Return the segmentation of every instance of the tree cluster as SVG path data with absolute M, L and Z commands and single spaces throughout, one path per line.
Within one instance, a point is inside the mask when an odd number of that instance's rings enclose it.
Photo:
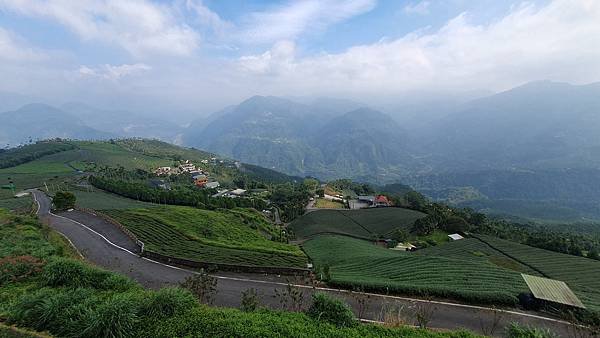
M 15 166 L 32 161 L 41 157 L 63 151 L 75 149 L 75 146 L 57 139 L 58 140 L 43 141 L 39 141 L 33 144 L 24 145 L 19 147 L 6 150 L 0 153 L 0 168 L 6 168 Z
M 129 198 L 142 201 L 163 204 L 191 206 L 206 209 L 212 209 L 223 208 L 230 209 L 238 207 L 249 207 L 261 210 L 265 208 L 267 204 L 264 200 L 252 198 L 234 198 L 218 197 L 214 198 L 210 196 L 211 190 L 200 190 L 193 187 L 177 186 L 170 190 L 150 187 L 143 181 L 124 181 L 120 179 L 116 179 L 98 176 L 90 176 L 89 181 L 95 187 Z

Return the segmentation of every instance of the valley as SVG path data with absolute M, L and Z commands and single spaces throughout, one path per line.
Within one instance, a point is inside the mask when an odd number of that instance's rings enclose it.
M 177 337 L 310 338 L 600 338 L 600 0 L 433 1 L 429 0 L 83 0 L 0 0 L 0 338 L 173 338 Z
M 422 115 L 423 124 L 402 118 L 420 106 L 380 110 L 359 102 L 324 98 L 312 100 L 296 100 L 271 96 L 254 96 L 238 104 L 193 121 L 185 128 L 156 118 L 146 119 L 129 112 L 104 110 L 78 103 L 69 103 L 57 108 L 48 105 L 34 104 L 3 114 L 5 123 L 0 129 L 0 141 L 8 145 L 24 144 L 30 140 L 56 137 L 80 139 L 109 139 L 135 136 L 160 139 L 168 142 L 205 149 L 219 155 L 299 177 L 316 177 L 325 181 L 343 178 L 380 185 L 402 182 L 424 193 L 430 198 L 464 207 L 472 207 L 503 218 L 513 218 L 540 223 L 597 223 L 600 218 L 598 189 L 595 185 L 600 175 L 599 153 L 600 141 L 594 135 L 598 122 L 594 113 L 600 106 L 598 84 L 580 85 L 543 81 L 529 83 L 497 94 L 450 105 L 443 116 L 430 119 Z M 43 133 L 31 127 L 17 129 L 17 125 L 33 126 L 36 118 L 43 125 L 62 126 L 63 130 L 44 129 Z M 115 123 L 107 123 L 95 116 L 106 116 Z
M 408 302 L 432 301 L 450 307 L 471 304 L 485 308 L 502 307 L 513 321 L 528 322 L 534 319 L 522 310 L 530 305 L 521 299 L 529 291 L 520 273 L 565 281 L 587 308 L 578 321 L 598 313 L 600 300 L 593 286 L 598 260 L 556 253 L 489 236 L 486 227 L 507 226 L 479 219 L 483 215 L 431 203 L 407 186 L 395 185 L 379 188 L 344 180 L 321 183 L 313 179 L 304 180 L 219 157 L 209 153 L 144 139 L 124 139 L 109 141 L 75 141 L 53 140 L 17 148 L 1 155 L 7 158 L 22 158 L 35 149 L 57 149 L 29 157 L 26 162 L 0 169 L 0 173 L 11 180 L 18 191 L 38 188 L 50 196 L 62 191 L 74 192 L 76 211 L 45 214 L 50 226 L 66 235 L 85 258 L 102 266 L 130 276 L 142 284 L 154 287 L 175 283 L 185 275 L 201 267 L 213 272 L 229 291 L 219 301 L 228 306 L 237 306 L 236 298 L 245 286 L 256 285 L 270 294 L 278 287 L 286 286 L 302 290 L 314 287 L 325 290 L 339 288 L 367 294 L 375 300 L 368 318 L 378 320 L 376 308 L 384 307 L 384 297 L 416 297 Z M 375 198 L 361 195 L 387 196 L 390 206 L 350 210 L 346 198 L 333 209 L 303 211 L 310 198 L 326 193 L 353 198 Z M 4 189 L 2 206 L 25 213 L 33 211 L 37 202 L 47 210 L 51 203 L 40 190 L 35 193 L 34 201 L 27 196 L 16 199 Z M 189 172 L 172 169 L 169 176 L 157 176 L 155 168 L 179 168 L 198 170 L 220 185 L 222 191 L 245 191 L 241 196 L 215 194 L 216 189 L 198 186 Z M 431 323 L 448 328 L 458 328 L 445 322 L 459 315 L 453 310 L 439 310 Z M 153 271 L 161 264 L 174 265 L 178 268 L 157 281 Z M 560 318 L 561 314 L 536 305 L 544 318 Z M 552 319 L 535 320 L 536 325 L 561 330 Z M 478 323 L 456 317 L 457 323 L 476 331 Z M 464 238 L 453 242 L 447 236 L 458 231 Z M 359 316 L 366 316 L 361 305 L 353 305 Z M 494 309 L 479 315 L 490 320 Z M 137 255 L 144 257 L 152 263 L 141 263 Z M 285 223 L 278 223 L 274 213 L 282 217 Z M 555 268 L 566 264 L 572 268 L 566 270 Z M 343 296 L 351 304 L 356 304 L 352 297 Z M 404 313 L 405 320 L 410 321 L 411 315 Z M 161 185 L 151 184 L 158 179 Z

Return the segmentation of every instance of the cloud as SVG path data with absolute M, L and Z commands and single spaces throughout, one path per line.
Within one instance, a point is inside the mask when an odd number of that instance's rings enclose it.
M 174 55 L 190 55 L 198 46 L 199 37 L 195 31 L 187 25 L 178 21 L 172 8 L 150 2 L 146 0 L 80 0 L 76 1 L 54 0 L 0 0 L 0 7 L 23 15 L 34 17 L 40 17 L 54 20 L 67 27 L 84 41 L 100 41 L 117 44 L 136 57 L 140 57 L 150 53 Z
M 202 25 L 207 26 L 213 30 L 217 35 L 223 35 L 227 31 L 233 28 L 233 24 L 227 21 L 222 19 L 219 15 L 211 10 L 206 6 L 205 6 L 201 0 L 186 0 L 186 9 L 193 11 L 195 13 L 197 22 Z
M 541 6 L 527 2 L 488 22 L 475 24 L 471 12 L 458 15 L 437 29 L 424 28 L 399 37 L 388 37 L 372 43 L 352 46 L 341 52 L 308 54 L 301 48 L 306 44 L 300 37 L 311 34 L 371 9 L 375 1 L 342 2 L 333 0 L 322 2 L 309 0 L 293 2 L 258 13 L 252 13 L 236 26 L 211 13 L 202 2 L 181 0 L 168 6 L 139 0 L 126 1 L 96 0 L 66 1 L 0 0 L 0 10 L 8 8 L 24 15 L 47 18 L 62 23 L 83 40 L 119 45 L 134 56 L 94 62 L 87 58 L 85 46 L 67 55 L 55 55 L 52 50 L 35 48 L 14 33 L 0 28 L 0 72 L 5 80 L 0 89 L 66 100 L 78 99 L 112 105 L 135 105 L 153 110 L 177 107 L 205 113 L 219 106 L 233 103 L 251 95 L 310 95 L 347 97 L 373 104 L 415 91 L 438 92 L 452 90 L 462 91 L 503 90 L 531 81 L 545 79 L 575 83 L 600 82 L 600 0 L 552 0 Z M 246 35 L 251 52 L 225 52 L 216 57 L 194 51 L 199 47 L 199 34 L 189 27 L 223 32 L 225 42 L 238 42 Z M 172 33 L 178 37 L 171 40 L 166 32 L 182 32 L 190 29 L 191 35 Z M 192 57 L 174 58 L 170 55 L 191 55 Z M 166 57 L 147 57 L 158 53 Z M 203 46 L 210 42 L 203 36 Z M 194 25 L 194 18 L 202 22 Z
M 19 37 L 13 33 L 0 27 L 0 59 L 16 62 L 26 62 L 24 61 L 35 62 L 45 60 L 46 56 L 41 52 L 29 46 Z
M 102 66 L 93 68 L 84 65 L 80 66 L 78 71 L 81 76 L 86 77 L 93 77 L 111 80 L 115 81 L 128 76 L 143 73 L 152 69 L 151 67 L 145 64 L 141 63 L 134 64 L 130 64 L 114 65 L 106 64 Z
M 284 6 L 275 7 L 265 11 L 250 13 L 241 27 L 240 39 L 245 42 L 256 43 L 265 43 L 283 40 L 292 40 L 307 32 L 315 30 L 323 30 L 334 24 L 369 11 L 375 7 L 377 0 L 351 0 L 347 1 L 337 0 L 305 0 L 303 1 L 292 1 Z
M 373 94 L 388 95 L 405 91 L 426 89 L 501 90 L 533 80 L 546 79 L 578 83 L 596 81 L 600 78 L 600 2 L 592 0 L 556 0 L 541 8 L 530 4 L 518 6 L 505 16 L 485 25 L 474 25 L 470 23 L 468 14 L 464 13 L 451 20 L 438 30 L 431 32 L 418 31 L 394 40 L 385 40 L 372 44 L 352 47 L 342 53 L 332 54 L 328 53 L 301 58 L 291 52 L 281 54 L 279 45 L 260 55 L 242 57 L 238 62 L 241 68 L 254 75 L 269 79 L 267 83 L 272 86 L 264 89 L 281 92 L 285 88 L 292 93 L 314 92 L 368 96 Z
M 280 41 L 274 45 L 272 49 L 260 55 L 252 56 L 244 56 L 240 58 L 240 65 L 242 69 L 255 74 L 270 74 L 275 75 L 284 74 L 287 72 L 293 71 L 295 54 L 295 44 L 290 41 Z
M 413 3 L 409 4 L 405 6 L 403 10 L 405 13 L 412 14 L 426 15 L 429 14 L 430 10 L 430 4 L 432 4 L 428 1 L 419 1 L 421 2 Z

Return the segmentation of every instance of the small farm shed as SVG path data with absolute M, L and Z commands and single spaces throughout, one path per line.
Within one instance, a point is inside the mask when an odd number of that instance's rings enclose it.
M 453 241 L 460 240 L 464 238 L 464 237 L 459 234 L 451 234 L 447 236 Z
M 534 298 L 543 302 L 548 302 L 565 306 L 581 308 L 586 308 L 583 304 L 565 282 L 541 277 L 524 274 L 522 276 L 529 288 Z

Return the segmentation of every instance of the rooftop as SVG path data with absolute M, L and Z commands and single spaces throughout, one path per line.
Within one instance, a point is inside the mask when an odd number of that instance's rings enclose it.
M 546 278 L 529 275 L 525 274 L 521 274 L 535 298 L 552 302 L 571 306 L 581 308 L 586 308 L 583 304 L 565 282 Z

